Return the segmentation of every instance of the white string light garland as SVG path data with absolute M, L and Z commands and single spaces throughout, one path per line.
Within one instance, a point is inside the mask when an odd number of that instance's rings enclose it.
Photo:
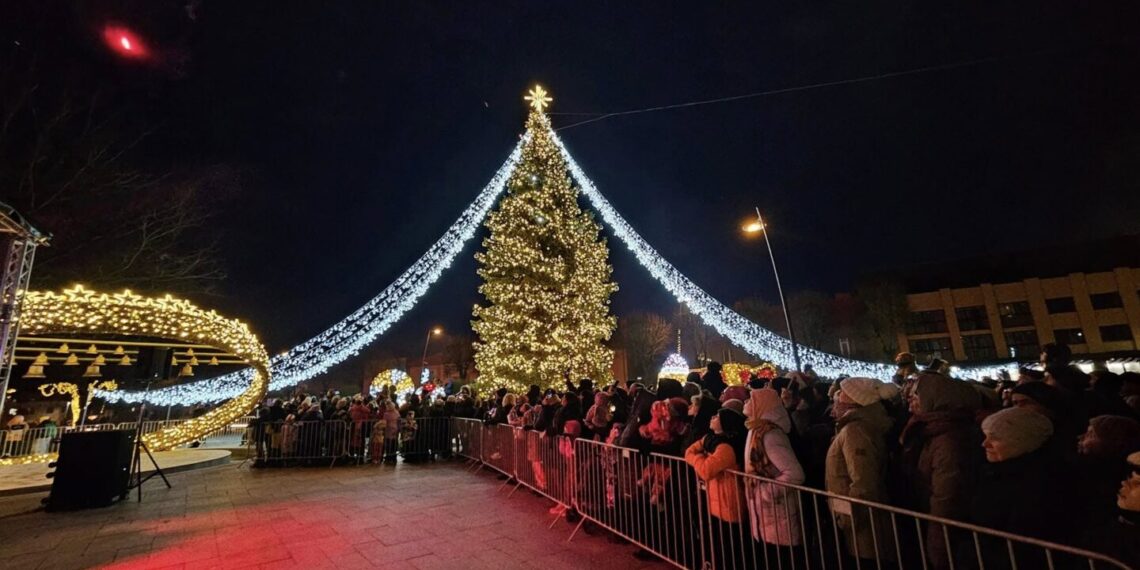
M 292 386 L 321 374 L 333 366 L 357 354 L 411 309 L 427 290 L 452 263 L 457 255 L 474 235 L 503 190 L 521 155 L 522 146 L 526 139 L 525 134 L 518 144 L 491 180 L 457 220 L 432 247 L 377 296 L 347 317 L 315 337 L 272 359 L 271 364 L 273 374 L 269 389 L 276 390 Z M 207 380 L 174 386 L 149 392 L 100 392 L 98 396 L 107 400 L 135 403 L 145 400 L 157 405 L 181 405 L 225 400 L 238 395 L 249 382 L 251 371 L 245 370 Z
M 466 245 L 496 202 L 520 157 L 526 134 L 484 189 L 437 242 L 396 280 L 361 308 L 315 337 L 272 359 L 272 380 L 269 390 L 286 388 L 314 377 L 361 351 L 412 308 Z M 685 303 L 696 316 L 731 342 L 755 356 L 769 361 L 785 369 L 794 368 L 790 341 L 750 321 L 721 303 L 691 281 L 653 249 L 612 206 L 585 174 L 553 130 L 550 134 L 565 158 L 571 174 L 592 205 L 643 266 L 680 302 Z M 149 392 L 99 392 L 98 396 L 107 400 L 136 403 L 146 400 L 159 406 L 221 401 L 237 396 L 249 382 L 251 370 L 245 370 L 215 378 Z M 891 365 L 854 360 L 830 354 L 800 345 L 801 361 L 826 378 L 844 375 L 889 379 L 895 371 Z M 1016 364 L 955 368 L 965 375 L 996 377 L 1003 370 L 1016 373 Z

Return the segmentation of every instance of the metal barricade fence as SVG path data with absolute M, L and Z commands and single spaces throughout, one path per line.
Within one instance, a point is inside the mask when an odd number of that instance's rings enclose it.
M 710 516 L 707 522 L 713 541 L 711 552 L 722 552 L 723 564 L 714 564 L 717 568 L 840 569 L 926 568 L 940 569 L 1127 569 L 1126 565 L 1099 554 L 1067 546 L 867 501 L 733 471 L 721 475 L 717 486 L 722 495 L 717 499 L 725 502 L 724 489 L 739 490 L 741 521 L 734 525 Z M 714 493 L 706 484 L 705 493 Z
M 372 463 L 393 463 L 400 457 L 406 462 L 418 462 L 450 457 L 453 452 L 451 417 L 413 418 L 399 418 L 392 427 L 387 422 L 375 419 L 355 421 L 348 420 L 265 422 L 253 422 L 247 444 L 258 463 L 271 466 L 355 464 Z
M 482 446 L 483 426 L 478 420 L 467 418 L 451 418 L 452 431 L 454 435 L 453 447 L 455 454 L 475 462 L 482 462 Z
M 702 554 L 701 511 L 704 507 L 697 492 L 697 480 L 692 470 L 681 458 L 658 454 L 643 454 L 636 450 L 578 438 L 575 443 L 575 469 L 581 482 L 575 504 L 582 516 L 681 568 L 701 568 L 703 560 Z
M 519 484 L 533 489 L 559 503 L 576 509 L 586 521 L 607 529 L 680 568 L 770 569 L 952 569 L 1128 569 L 1124 564 L 1092 552 L 809 488 L 731 471 L 720 472 L 712 481 L 702 481 L 681 458 L 642 452 L 589 440 L 548 437 L 533 431 L 516 430 L 515 477 Z M 483 426 L 484 433 L 507 433 L 501 426 Z
M 511 478 L 515 477 L 515 434 L 512 426 L 499 424 L 497 425 L 489 425 L 484 427 L 484 445 L 482 451 L 482 460 L 489 467 Z

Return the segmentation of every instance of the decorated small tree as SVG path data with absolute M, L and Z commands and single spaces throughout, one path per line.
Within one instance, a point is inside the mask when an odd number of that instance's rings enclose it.
M 607 242 L 600 236 L 600 225 L 578 205 L 579 190 L 572 184 L 565 161 L 551 137 L 549 120 L 543 111 L 550 99 L 540 86 L 527 96 L 532 108 L 527 121 L 527 133 L 520 160 L 508 181 L 507 194 L 485 223 L 491 235 L 483 241 L 484 251 L 475 254 L 483 282 L 479 290 L 487 302 L 475 307 L 472 326 L 479 338 L 474 344 L 480 389 L 493 390 L 501 387 L 523 393 L 531 383 L 544 387 L 561 385 L 564 377 L 592 379 L 596 382 L 611 380 L 612 351 L 605 345 L 617 325 L 609 309 L 610 296 L 617 288 L 611 279 Z

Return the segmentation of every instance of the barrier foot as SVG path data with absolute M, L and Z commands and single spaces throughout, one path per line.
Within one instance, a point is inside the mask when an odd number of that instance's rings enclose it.
M 508 500 L 522 485 L 522 484 L 521 480 L 517 480 L 517 482 L 515 486 L 512 490 L 508 495 Z
M 511 483 L 514 479 L 513 477 L 508 475 L 506 480 L 497 490 L 497 492 L 501 492 L 501 490 Z M 509 497 L 511 495 L 508 495 L 508 499 Z
M 566 542 L 568 543 L 572 541 L 572 540 L 587 521 L 586 517 L 582 516 L 580 520 L 568 538 Z
M 548 527 L 548 529 L 552 529 L 563 516 L 563 515 L 565 511 L 563 511 L 556 515 Z

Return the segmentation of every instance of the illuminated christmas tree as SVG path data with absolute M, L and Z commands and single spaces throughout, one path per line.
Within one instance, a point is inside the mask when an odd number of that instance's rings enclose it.
M 475 343 L 475 362 L 482 391 L 504 387 L 521 394 L 532 384 L 547 387 L 562 385 L 564 374 L 573 379 L 592 378 L 596 383 L 611 380 L 612 351 L 605 346 L 616 326 L 616 319 L 609 314 L 609 298 L 618 287 L 612 282 L 606 241 L 600 237 L 600 225 L 578 206 L 578 189 L 572 185 L 565 161 L 550 136 L 550 123 L 543 110 L 550 100 L 543 88 L 536 87 L 527 98 L 532 108 L 527 123 L 527 136 L 519 163 L 508 182 L 506 195 L 486 222 L 491 235 L 483 241 L 484 251 L 476 254 L 486 303 L 475 307 L 472 325 L 479 338 Z

